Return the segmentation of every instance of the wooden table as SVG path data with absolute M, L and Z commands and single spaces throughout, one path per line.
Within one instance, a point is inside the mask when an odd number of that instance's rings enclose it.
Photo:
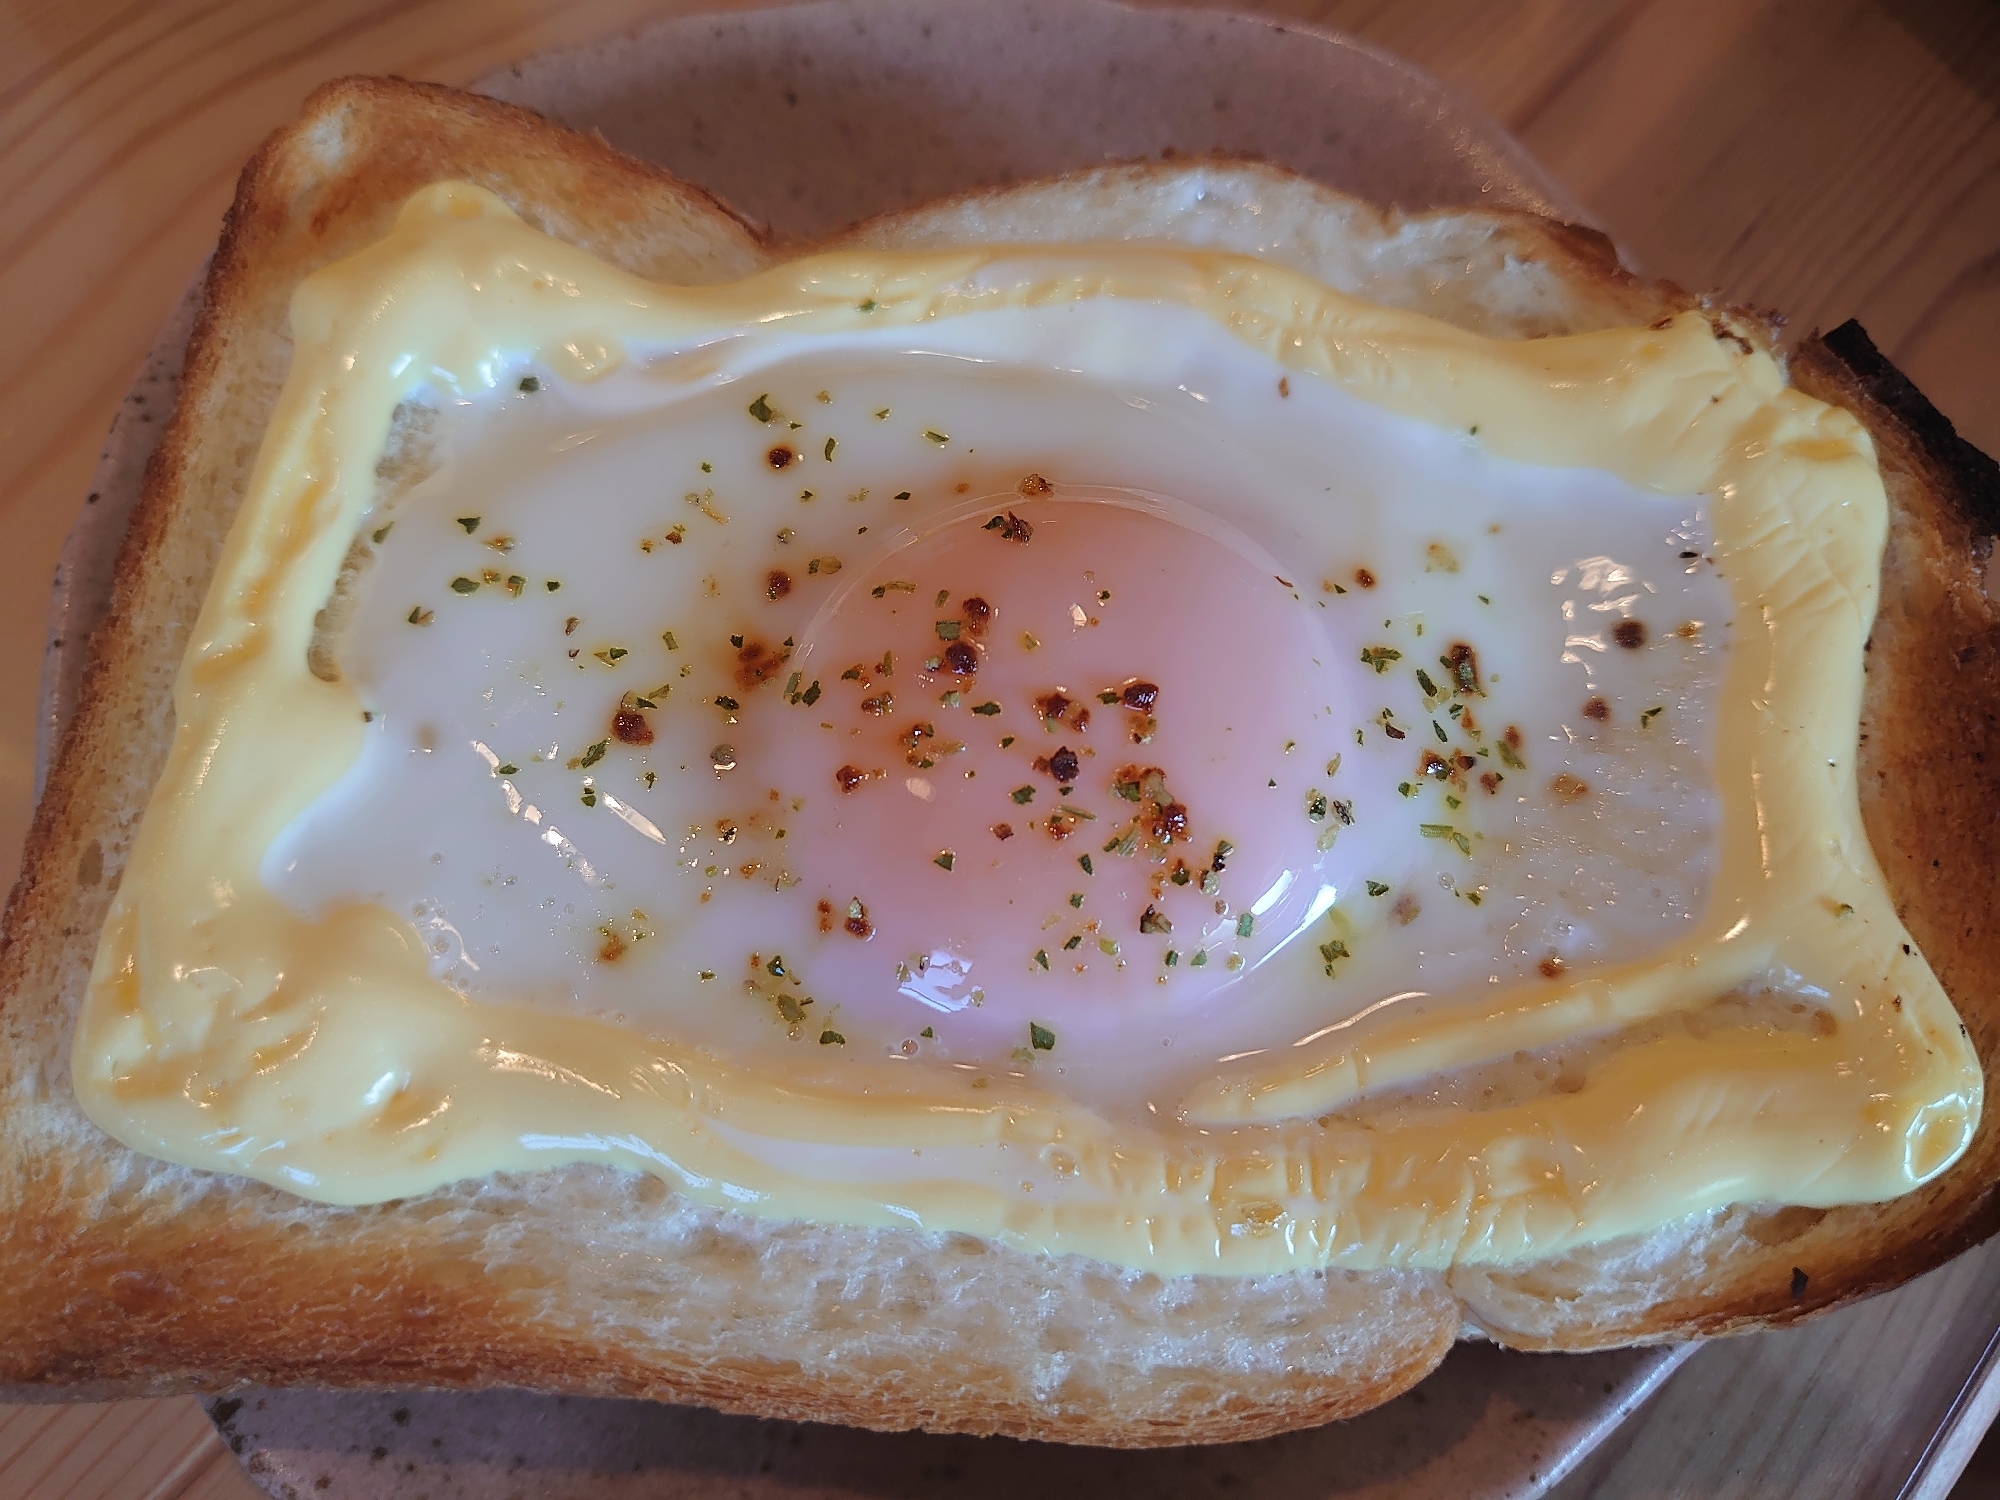
M 1412 59 L 1485 106 L 1563 180 L 1650 272 L 1789 312 L 1798 331 L 1855 316 L 1975 443 L 2000 453 L 2000 8 L 1976 0 L 1363 0 L 1235 0 L 1238 6 L 1346 29 Z M 388 72 L 458 83 L 531 51 L 613 35 L 664 11 L 719 7 L 637 0 L 0 0 L 0 507 L 0 543 L 12 584 L 0 596 L 0 865 L 12 866 L 30 811 L 36 694 L 48 580 L 113 410 L 159 324 L 211 243 L 240 162 L 318 81 L 347 72 Z M 1827 1324 L 1781 1345 L 1704 1350 L 1671 1384 L 1591 1479 L 1598 1493 L 1751 1494 L 1781 1484 L 1800 1446 L 1843 1417 L 1841 1392 L 1815 1386 L 1809 1363 L 1868 1330 Z M 191 1398 L 80 1407 L 0 1408 L 0 1496 L 245 1497 L 256 1495 Z M 1785 1420 L 1758 1433 L 1741 1412 L 1780 1399 Z M 1948 1318 L 1969 1278 L 1938 1283 L 1933 1312 Z

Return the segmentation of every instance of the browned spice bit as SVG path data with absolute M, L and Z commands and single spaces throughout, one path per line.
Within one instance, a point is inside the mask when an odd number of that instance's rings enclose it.
M 1185 805 L 1175 801 L 1156 806 L 1154 816 L 1148 830 L 1157 842 L 1166 843 L 1184 840 L 1187 836 L 1188 814 Z
M 976 638 L 984 635 L 992 620 L 994 612 L 990 604 L 982 598 L 975 596 L 964 600 L 961 605 L 961 616 L 965 624 L 967 633 Z
M 1365 590 L 1374 588 L 1376 584 L 1376 578 L 1370 569 L 1364 567 L 1355 569 L 1354 580 L 1357 586 Z
M 608 963 L 615 962 L 622 957 L 626 950 L 626 943 L 615 933 L 607 928 L 600 930 L 601 941 L 596 953 L 598 961 Z
M 1569 772 L 1561 772 L 1552 779 L 1549 785 L 1550 792 L 1560 800 L 1568 802 L 1575 802 L 1588 795 L 1589 787 L 1582 779 Z
M 893 694 L 886 692 L 863 700 L 858 704 L 862 711 L 874 716 L 883 716 L 892 711 L 894 706 Z
M 1002 515 L 995 514 L 982 528 L 989 531 L 997 531 L 1002 539 L 1022 543 L 1030 541 L 1033 535 L 1033 526 L 1010 510 Z
M 1004 842 L 1014 836 L 1014 831 L 1010 823 L 1000 822 L 993 825 L 991 830 L 997 839 Z
M 1278 386 L 1278 391 L 1281 398 L 1288 398 L 1290 394 L 1290 389 L 1288 376 L 1281 376 Z
M 765 588 L 766 595 L 769 600 L 776 601 L 788 596 L 792 588 L 792 580 L 787 572 L 775 569 L 768 572 Z
M 1401 740 L 1407 738 L 1407 733 L 1395 725 L 1385 720 L 1382 725 L 1387 736 L 1392 739 Z
M 794 462 L 797 456 L 792 449 L 784 445 L 775 445 L 767 452 L 768 465 L 775 470 L 782 470 Z
M 1474 757 L 1460 750 L 1453 758 L 1454 763 L 1459 770 L 1466 771 L 1474 769 L 1477 763 Z
M 946 669 L 954 675 L 967 676 L 975 674 L 979 668 L 979 655 L 976 647 L 964 640 L 956 640 L 949 643 L 942 653 L 942 660 Z
M 1476 654 L 1472 646 L 1464 642 L 1453 642 L 1440 659 L 1440 663 L 1450 675 L 1454 690 L 1460 696 L 1482 695 Z
M 1060 748 L 1044 761 L 1037 759 L 1036 769 L 1044 769 L 1060 783 L 1069 784 L 1075 781 L 1080 772 L 1080 762 L 1076 752 L 1065 746 Z
M 1508 725 L 1501 736 L 1502 743 L 1508 748 L 1518 753 L 1523 743 L 1523 737 L 1517 726 Z
M 1601 697 L 1592 697 L 1585 702 L 1582 709 L 1583 716 L 1598 723 L 1608 721 L 1610 714 L 1610 706 L 1607 700 Z
M 1406 892 L 1397 899 L 1391 909 L 1392 918 L 1401 926 L 1407 926 L 1414 922 L 1420 913 L 1420 904 L 1414 894 Z
M 653 744 L 655 737 L 653 729 L 643 713 L 634 708 L 620 707 L 614 714 L 612 724 L 612 736 L 622 744 L 642 746 Z
M 1643 622 L 1635 619 L 1620 620 L 1613 628 L 1612 635 L 1615 643 L 1624 649 L 1635 650 L 1643 646 L 1647 639 L 1647 631 Z
M 1489 795 L 1496 795 L 1503 778 L 1499 773 L 1487 772 L 1480 777 L 1480 784 L 1483 790 Z
M 1133 681 L 1124 686 L 1120 700 L 1127 709 L 1144 712 L 1152 710 L 1157 700 L 1159 689 L 1156 684 L 1145 681 Z
M 1017 486 L 1017 492 L 1027 499 L 1046 495 L 1052 492 L 1052 485 L 1040 474 L 1031 472 L 1023 477 Z
M 851 898 L 848 906 L 843 928 L 852 936 L 864 940 L 872 936 L 874 930 L 864 904 L 857 898 Z
M 817 921 L 818 931 L 822 933 L 830 933 L 834 927 L 834 909 L 831 902 L 821 898 L 816 904 Z
M 1046 728 L 1052 730 L 1056 724 L 1062 722 L 1072 705 L 1072 701 L 1061 693 L 1053 692 L 1036 699 L 1034 705 L 1037 714 L 1042 720 Z
M 884 778 L 885 772 L 879 769 L 865 770 L 849 764 L 844 764 L 834 773 L 836 782 L 844 793 L 850 793 L 865 781 Z
M 1556 979 L 1564 973 L 1566 966 L 1560 955 L 1552 951 L 1538 963 L 1538 970 L 1543 977 L 1549 979 Z
M 777 676 L 789 656 L 789 651 L 772 647 L 754 640 L 746 640 L 738 650 L 735 671 L 737 684 L 746 688 L 759 686 Z
M 1438 780 L 1447 780 L 1451 774 L 1451 765 L 1434 751 L 1426 749 L 1422 754 L 1420 759 L 1419 774 Z

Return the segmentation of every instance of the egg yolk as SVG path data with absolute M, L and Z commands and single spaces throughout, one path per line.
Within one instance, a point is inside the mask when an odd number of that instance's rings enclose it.
M 816 988 L 855 1014 L 912 1037 L 952 1012 L 951 1038 L 986 1050 L 997 1044 L 1041 1045 L 1060 1025 L 1072 1038 L 1208 1002 L 1302 932 L 1335 898 L 1319 870 L 1343 811 L 1312 790 L 1337 752 L 1325 636 L 1313 609 L 1241 541 L 1186 508 L 1144 499 L 1075 498 L 1038 492 L 965 509 L 892 547 L 826 602 L 784 667 L 789 697 L 820 685 L 811 716 L 783 715 L 784 737 L 749 751 L 787 786 L 809 788 L 789 841 L 798 877 L 818 902 L 821 943 L 810 968 Z

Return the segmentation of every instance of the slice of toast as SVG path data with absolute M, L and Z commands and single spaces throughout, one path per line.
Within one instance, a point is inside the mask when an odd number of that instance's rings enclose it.
M 1246 1439 L 1356 1413 L 1405 1390 L 1439 1362 L 1467 1320 L 1506 1343 L 1585 1348 L 1781 1322 L 1915 1274 L 1993 1229 L 1996 1133 L 1990 1114 L 1965 1160 L 1928 1189 L 1886 1205 L 1812 1213 L 1744 1207 L 1552 1263 L 1470 1273 L 1303 1273 L 1261 1278 L 1160 1277 L 1072 1257 L 1033 1256 L 969 1237 L 777 1222 L 693 1206 L 655 1178 L 588 1167 L 459 1183 L 414 1200 L 361 1208 L 328 1208 L 243 1179 L 173 1167 L 120 1148 L 84 1117 L 69 1088 L 67 1049 L 104 913 L 170 737 L 170 686 L 288 361 L 287 302 L 300 278 L 378 238 L 411 190 L 445 176 L 489 186 L 533 224 L 647 277 L 688 283 L 733 278 L 777 257 L 755 231 L 701 192 L 521 110 L 431 86 L 355 79 L 325 86 L 247 167 L 215 259 L 176 417 L 148 474 L 74 723 L 54 766 L 0 939 L 0 1368 L 0 1383 L 103 1396 L 274 1384 L 460 1387 L 490 1385 L 678 1400 L 783 1417 L 1132 1445 Z M 1854 408 L 1876 433 L 1897 514 L 1869 680 L 1864 803 L 1871 835 L 1910 923 L 1990 1060 L 2000 1008 L 1980 987 L 1996 868 L 1971 819 L 1948 826 L 1925 809 L 1983 806 L 2000 766 L 1991 738 L 2000 657 L 1980 574 L 2000 488 L 1846 339 L 1812 342 L 1794 363 L 1801 387 Z M 956 199 L 857 226 L 844 243 L 890 245 L 1157 238 L 1264 254 L 1342 288 L 1505 338 L 1650 322 L 1697 299 L 1626 275 L 1603 237 L 1529 216 L 1479 211 L 1393 217 L 1255 163 L 1122 166 Z

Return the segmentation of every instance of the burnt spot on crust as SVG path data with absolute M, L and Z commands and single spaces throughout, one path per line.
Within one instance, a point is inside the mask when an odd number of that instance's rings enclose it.
M 2000 463 L 1958 435 L 1951 421 L 1879 350 L 1858 320 L 1850 320 L 1808 342 L 1800 354 L 1809 360 L 1815 344 L 1843 366 L 1869 400 L 1881 407 L 1905 427 L 1931 461 L 1944 471 L 1962 515 L 1983 539 L 2000 534 Z

